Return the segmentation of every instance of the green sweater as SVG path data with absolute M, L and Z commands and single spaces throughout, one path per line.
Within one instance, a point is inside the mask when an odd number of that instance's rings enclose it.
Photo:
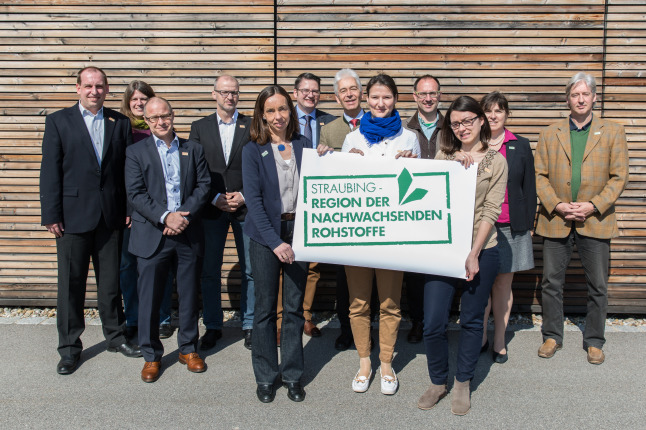
M 572 175 L 571 182 L 572 202 L 577 201 L 577 197 L 581 182 L 581 167 L 589 132 L 589 126 L 585 130 L 571 130 L 570 134 L 571 144 L 571 169 Z

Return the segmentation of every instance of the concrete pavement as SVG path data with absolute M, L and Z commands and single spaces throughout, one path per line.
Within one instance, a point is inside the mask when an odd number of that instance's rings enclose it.
M 405 341 L 406 330 L 401 331 L 393 364 L 400 381 L 400 389 L 393 397 L 380 394 L 378 377 L 366 394 L 351 392 L 350 383 L 359 365 L 355 349 L 337 353 L 332 344 L 340 330 L 325 326 L 322 338 L 305 339 L 306 372 L 304 380 L 307 397 L 303 403 L 293 403 L 286 398 L 286 389 L 280 388 L 273 404 L 262 404 L 256 399 L 250 352 L 243 347 L 240 328 L 225 328 L 223 339 L 204 357 L 209 368 L 204 374 L 191 374 L 177 360 L 176 336 L 165 340 L 166 353 L 162 361 L 163 373 L 157 383 L 147 384 L 139 380 L 143 359 L 133 359 L 107 352 L 100 326 L 88 326 L 82 338 L 85 346 L 80 367 L 73 375 L 61 376 L 54 371 L 59 358 L 56 350 L 57 338 L 55 325 L 0 324 L 0 344 L 4 348 L 0 358 L 0 421 L 2 428 L 107 428 L 326 429 L 457 428 L 572 429 L 579 428 L 646 429 L 646 406 L 644 402 L 646 333 L 607 332 L 606 363 L 598 367 L 587 363 L 580 331 L 575 328 L 567 331 L 564 349 L 548 360 L 536 357 L 541 335 L 535 329 L 509 332 L 509 361 L 503 365 L 493 363 L 489 354 L 481 355 L 472 389 L 472 411 L 462 418 L 450 413 L 450 395 L 429 411 L 420 411 L 415 404 L 429 384 L 423 344 L 411 345 Z M 458 331 L 450 330 L 451 364 L 450 375 L 454 374 Z M 376 352 L 373 357 L 375 371 L 379 360 Z

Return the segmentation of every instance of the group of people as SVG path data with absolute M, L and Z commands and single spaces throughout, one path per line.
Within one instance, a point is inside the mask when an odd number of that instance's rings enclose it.
M 353 266 L 337 266 L 337 311 L 342 329 L 334 347 L 343 351 L 355 343 L 360 365 L 350 384 L 355 393 L 368 391 L 372 378 L 371 350 L 378 344 L 380 390 L 389 396 L 397 392 L 399 381 L 392 365 L 400 321 L 402 284 L 406 283 L 412 328 L 407 337 L 410 342 L 424 341 L 431 385 L 418 401 L 418 408 L 431 409 L 448 393 L 449 364 L 447 326 L 455 292 L 460 292 L 460 336 L 451 402 L 452 413 L 464 416 L 470 409 L 470 386 L 480 354 L 490 348 L 485 324 L 491 311 L 495 324 L 491 358 L 498 364 L 508 361 L 505 333 L 513 300 L 511 287 L 514 273 L 534 267 L 532 240 L 534 232 L 544 238 L 542 295 L 544 319 L 540 357 L 549 358 L 563 345 L 563 289 L 571 252 L 576 244 L 586 275 L 589 293 L 584 345 L 589 363 L 602 364 L 610 238 L 618 234 L 614 206 L 628 179 L 628 151 L 623 127 L 592 114 L 597 92 L 593 76 L 580 72 L 569 81 L 565 93 L 570 116 L 540 133 L 535 160 L 528 140 L 504 127 L 510 115 L 508 99 L 494 91 L 478 101 L 468 96 L 457 96 L 443 116 L 438 110 L 441 95 L 439 79 L 427 74 L 414 81 L 413 94 L 418 110 L 404 121 L 396 109 L 399 91 L 392 77 L 382 73 L 371 78 L 365 88 L 366 111 L 362 106 L 364 90 L 359 77 L 352 69 L 342 69 L 334 76 L 334 94 L 344 113 L 338 119 L 318 109 L 321 79 L 308 72 L 297 77 L 292 95 L 279 85 L 270 85 L 259 92 L 251 118 L 237 111 L 240 83 L 230 75 L 217 77 L 212 94 L 217 104 L 216 112 L 193 123 L 188 141 L 176 136 L 172 106 L 143 81 L 133 81 L 125 90 L 121 114 L 102 106 L 109 89 L 104 71 L 89 66 L 78 73 L 79 103 L 46 117 L 41 174 L 42 223 L 56 237 L 58 260 L 58 310 L 59 354 L 58 374 L 71 374 L 77 367 L 82 349 L 83 307 L 90 256 L 96 273 L 99 311 L 109 351 L 146 359 L 140 378 L 149 383 L 159 378 L 163 348 L 160 338 L 172 335 L 168 318 L 171 287 L 176 278 L 179 305 L 178 360 L 193 372 L 204 372 L 207 366 L 196 350 L 213 348 L 222 334 L 221 273 L 225 240 L 230 226 L 234 233 L 241 275 L 241 304 L 244 345 L 251 350 L 258 400 L 271 403 L 281 382 L 291 400 L 298 402 L 306 397 L 301 381 L 304 369 L 302 334 L 321 336 L 311 319 L 311 306 L 322 265 L 295 260 L 292 244 L 302 155 L 305 148 L 314 148 L 321 158 L 336 150 L 363 157 L 451 159 L 467 168 L 477 162 L 472 246 L 465 262 L 465 279 Z M 379 308 L 379 342 L 371 338 L 371 306 Z M 198 340 L 198 306 L 200 287 L 206 333 Z M 536 222 L 537 195 L 541 203 Z

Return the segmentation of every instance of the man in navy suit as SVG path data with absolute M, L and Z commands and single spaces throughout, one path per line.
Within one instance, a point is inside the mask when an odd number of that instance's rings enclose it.
M 233 76 L 223 75 L 216 79 L 212 95 L 217 104 L 216 112 L 192 123 L 189 140 L 202 144 L 211 176 L 211 192 L 203 213 L 205 237 L 205 254 L 201 277 L 201 285 L 203 309 L 203 320 L 206 330 L 200 341 L 200 350 L 207 350 L 214 347 L 217 341 L 222 335 L 223 316 L 221 304 L 221 271 L 227 235 L 230 225 L 233 231 L 238 257 L 241 281 L 240 304 L 244 345 L 247 349 L 251 349 L 251 343 L 254 312 L 254 284 L 249 261 L 249 238 L 243 231 L 247 208 L 245 204 L 242 177 L 242 147 L 249 142 L 251 118 L 241 113 L 236 109 L 239 99 L 239 83 Z
M 125 169 L 126 186 L 128 199 L 133 208 L 129 251 L 137 257 L 138 272 L 139 318 L 138 340 L 146 362 L 140 376 L 144 382 L 153 382 L 158 379 L 163 351 L 163 346 L 159 338 L 159 310 L 170 266 L 175 266 L 179 304 L 179 328 L 177 337 L 180 363 L 186 364 L 189 371 L 200 373 L 206 370 L 205 364 L 196 352 L 198 337 L 198 291 L 199 259 L 203 256 L 204 246 L 203 231 L 199 213 L 209 197 L 210 178 L 203 150 L 199 144 L 178 138 L 173 129 L 174 114 L 168 100 L 156 97 L 149 100 L 144 109 L 144 117 L 152 133 L 150 137 L 135 144 L 128 148 Z
M 71 374 L 76 369 L 82 350 L 81 335 L 85 328 L 83 311 L 90 258 L 93 262 L 97 285 L 97 302 L 108 351 L 120 352 L 129 357 L 141 356 L 139 349 L 127 341 L 124 335 L 125 323 L 119 287 L 120 232 L 129 221 L 126 216 L 126 200 L 124 184 L 124 167 L 126 146 L 132 143 L 130 120 L 126 116 L 102 106 L 109 91 L 106 75 L 100 68 L 86 67 L 78 72 L 76 87 L 80 103 L 47 116 L 42 145 L 42 158 L 40 178 L 40 193 L 42 224 L 56 237 L 58 268 L 57 323 L 59 339 L 58 351 L 61 357 L 57 367 L 58 374 Z

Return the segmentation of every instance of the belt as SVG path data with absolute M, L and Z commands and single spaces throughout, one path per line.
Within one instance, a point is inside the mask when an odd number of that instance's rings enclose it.
M 281 220 L 284 221 L 293 221 L 295 218 L 295 213 L 284 213 L 282 214 L 281 215 Z

